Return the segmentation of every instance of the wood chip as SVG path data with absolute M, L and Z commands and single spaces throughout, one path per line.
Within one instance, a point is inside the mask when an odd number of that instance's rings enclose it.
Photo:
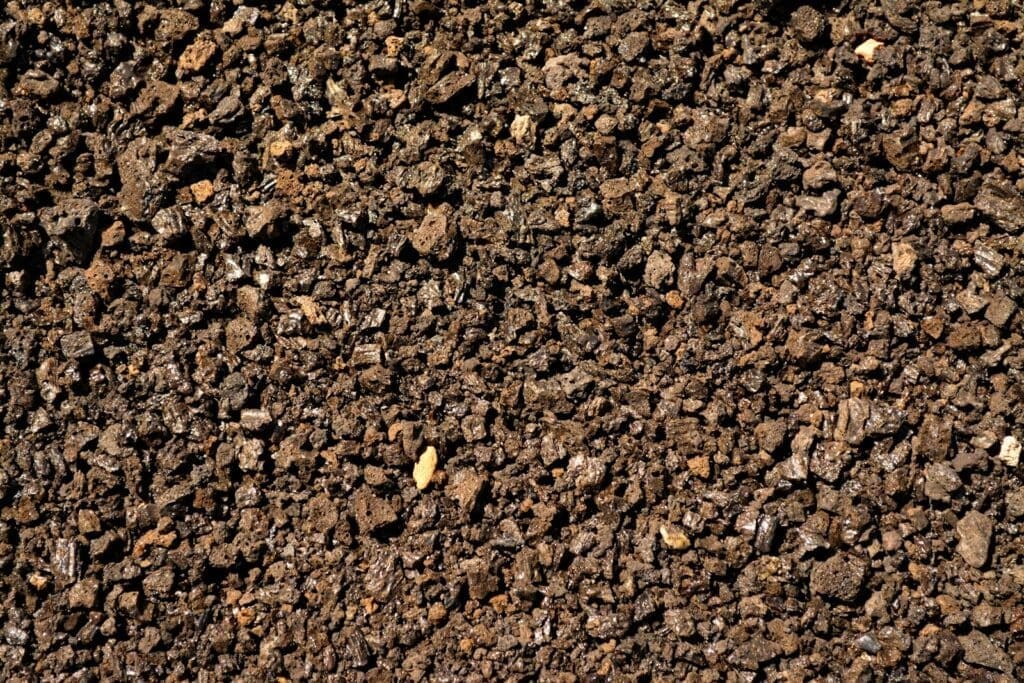
M 684 532 L 662 525 L 661 524 L 659 531 L 665 545 L 670 548 L 676 550 L 685 550 L 689 548 L 691 544 L 690 540 Z
M 869 64 L 874 63 L 875 53 L 878 48 L 883 46 L 884 44 L 874 39 L 868 39 L 855 48 L 854 53 Z
M 428 446 L 420 456 L 413 470 L 413 477 L 418 490 L 424 490 L 429 484 L 437 466 L 438 458 L 436 449 L 432 446 Z

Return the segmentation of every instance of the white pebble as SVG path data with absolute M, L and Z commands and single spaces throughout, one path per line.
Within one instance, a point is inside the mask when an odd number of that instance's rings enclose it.
M 1010 434 L 1003 439 L 998 457 L 999 460 L 1011 467 L 1016 467 L 1019 463 L 1022 446 L 1018 439 Z

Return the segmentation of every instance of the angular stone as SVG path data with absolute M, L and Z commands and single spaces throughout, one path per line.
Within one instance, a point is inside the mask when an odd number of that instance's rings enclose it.
M 987 564 L 989 557 L 993 532 L 993 523 L 986 515 L 972 510 L 964 515 L 955 528 L 960 541 L 957 550 L 966 563 L 972 567 L 980 569 Z

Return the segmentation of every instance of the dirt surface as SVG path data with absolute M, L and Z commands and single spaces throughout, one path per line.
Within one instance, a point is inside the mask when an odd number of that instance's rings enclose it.
M 249 8 L 233 0 L 9 1 L 0 16 L 0 677 L 4 680 L 504 681 L 1011 680 L 1024 675 L 1024 503 L 1020 466 L 1024 220 L 1022 7 L 1015 0 L 786 2 L 763 0 L 496 2 L 302 0 Z

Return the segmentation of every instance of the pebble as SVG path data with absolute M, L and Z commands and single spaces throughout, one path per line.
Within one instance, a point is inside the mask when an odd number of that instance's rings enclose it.
M 664 252 L 656 250 L 649 256 L 645 267 L 644 278 L 646 284 L 654 289 L 658 289 L 667 284 L 672 285 L 672 277 L 676 268 L 674 263 L 669 255 Z
M 410 241 L 414 249 L 421 255 L 437 257 L 443 259 L 449 255 L 455 235 L 455 226 L 450 217 L 450 209 L 446 204 L 441 207 L 428 209 L 419 226 L 410 234 Z
M 521 146 L 528 147 L 532 146 L 536 133 L 536 125 L 530 116 L 526 114 L 520 114 L 515 116 L 510 126 L 510 133 L 514 141 Z
M 954 469 L 944 462 L 928 464 L 925 469 L 925 494 L 930 499 L 948 503 L 951 499 L 950 494 L 959 490 L 962 484 L 959 476 Z
M 975 198 L 974 203 L 975 208 L 998 228 L 1011 233 L 1017 233 L 1024 229 L 1024 197 L 1013 186 L 1009 181 L 990 180 L 985 182 Z
M 969 566 L 980 569 L 987 564 L 989 557 L 993 532 L 993 523 L 985 514 L 971 510 L 956 524 L 956 531 L 960 541 L 957 547 L 957 551 Z
M 365 534 L 372 533 L 397 521 L 398 517 L 396 510 L 388 500 L 377 495 L 365 485 L 357 491 L 352 498 L 352 512 L 360 533 Z
M 214 193 L 214 184 L 209 180 L 202 180 L 190 185 L 189 189 L 195 201 L 200 204 L 206 203 Z
M 93 355 L 95 351 L 95 347 L 91 336 L 88 332 L 82 331 L 65 334 L 61 339 L 61 348 L 66 357 L 70 359 L 82 359 Z
M 483 489 L 484 478 L 476 473 L 469 470 L 459 470 L 452 478 L 447 490 L 448 495 L 455 499 L 464 512 L 471 512 L 475 507 Z
M 68 607 L 71 609 L 91 609 L 95 604 L 97 599 L 99 588 L 99 583 L 97 579 L 93 578 L 86 578 L 73 585 L 69 591 L 68 596 Z
M 1011 673 L 1013 669 L 1013 663 L 1009 656 L 985 634 L 976 629 L 964 636 L 960 636 L 959 640 L 964 652 L 963 657 L 965 662 L 981 666 L 1006 673 Z
M 861 649 L 871 655 L 877 654 L 881 649 L 881 645 L 871 634 L 864 634 L 855 639 L 855 644 Z
M 353 351 L 352 358 L 352 364 L 355 366 L 369 366 L 381 364 L 382 359 L 382 350 L 379 344 L 373 343 L 356 345 Z
M 209 61 L 217 51 L 217 45 L 209 38 L 204 36 L 199 38 L 185 49 L 178 61 L 178 70 L 179 74 L 185 74 L 201 70 Z
M 832 215 L 838 210 L 840 194 L 838 190 L 834 190 L 819 196 L 801 196 L 796 199 L 796 203 L 799 208 L 809 212 L 820 218 L 826 218 Z
M 419 457 L 419 458 L 413 469 L 413 476 L 417 489 L 422 490 L 426 489 L 429 485 L 438 463 L 438 457 L 436 449 L 432 446 L 428 446 Z
M 985 311 L 985 319 L 997 327 L 1004 327 L 1017 311 L 1017 306 L 1015 302 L 1007 296 L 1003 294 L 999 294 L 992 298 Z
M 689 548 L 691 544 L 689 537 L 682 531 L 666 525 L 660 525 L 659 532 L 664 544 L 669 548 L 675 550 L 685 550 Z
M 1010 467 L 1017 467 L 1019 463 L 1022 446 L 1016 437 L 1009 435 L 1002 440 L 998 459 Z
M 246 409 L 241 411 L 240 416 L 240 425 L 247 431 L 257 431 L 270 423 L 272 419 L 270 413 L 264 409 Z
M 857 46 L 854 51 L 856 55 L 869 64 L 875 63 L 875 54 L 878 48 L 884 45 L 882 42 L 874 39 L 868 39 Z
M 843 553 L 839 553 L 813 566 L 810 576 L 810 589 L 812 593 L 825 596 L 844 602 L 851 602 L 857 597 L 864 582 L 867 571 L 867 565 L 865 561 L 855 556 Z
M 916 251 L 912 245 L 906 242 L 898 242 L 893 244 L 892 249 L 893 270 L 899 279 L 904 279 L 912 273 L 917 263 L 917 255 Z
M 967 203 L 957 203 L 959 204 L 944 205 L 940 210 L 941 217 L 944 223 L 951 226 L 964 224 L 969 222 L 974 219 L 975 211 L 972 205 Z

